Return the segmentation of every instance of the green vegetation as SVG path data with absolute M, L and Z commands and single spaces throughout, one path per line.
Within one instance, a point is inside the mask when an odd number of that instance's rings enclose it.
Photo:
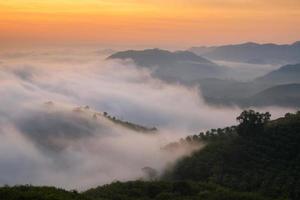
M 170 180 L 182 180 L 207 181 L 222 185 L 222 186 L 231 188 L 237 191 L 254 192 L 258 192 L 266 196 L 273 197 L 281 197 L 291 199 L 300 199 L 300 111 L 296 114 L 288 114 L 284 117 L 273 121 L 269 121 L 270 113 L 257 113 L 253 111 L 244 111 L 237 119 L 241 122 L 236 128 L 228 129 L 230 133 L 224 134 L 224 130 L 210 135 L 206 140 L 207 145 L 202 150 L 195 152 L 192 156 L 181 159 L 175 166 L 173 170 L 165 173 L 164 178 Z
M 67 191 L 60 189 L 59 189 L 52 187 L 35 187 L 27 185 L 28 186 L 20 186 L 10 187 L 6 186 L 0 188 L 0 199 L 3 200 L 88 200 L 88 198 L 81 194 L 75 191 Z
M 155 127 L 150 128 L 143 126 L 139 125 L 126 121 L 121 120 L 115 117 L 111 116 L 106 112 L 105 113 L 104 111 L 103 116 L 108 119 L 114 123 L 118 124 L 127 128 L 138 132 L 149 133 L 153 133 L 157 132 L 157 128 Z
M 81 193 L 74 191 L 67 191 L 50 187 L 17 186 L 13 187 L 4 187 L 0 188 L 0 199 L 7 200 L 151 200 L 149 199 L 158 200 L 225 200 L 271 200 L 254 193 L 236 192 L 232 190 L 221 187 L 215 184 L 198 182 L 184 181 L 165 182 L 163 181 L 146 182 L 142 181 L 133 181 L 124 183 L 118 182 L 88 190 L 88 191 Z
M 270 121 L 270 113 L 260 113 L 250 110 L 242 112 L 237 119 L 240 125 L 220 129 L 216 129 L 185 138 L 176 143 L 169 144 L 166 148 L 176 148 L 180 145 L 202 143 L 206 144 L 204 148 L 195 152 L 190 156 L 183 158 L 177 162 L 173 168 L 165 172 L 160 181 L 147 181 L 116 182 L 79 193 L 75 191 L 67 191 L 50 187 L 17 186 L 0 188 L 0 199 L 11 200 L 103 200 L 148 200 L 152 199 L 159 200 L 177 199 L 189 200 L 193 199 L 202 200 L 260 200 L 283 199 L 300 200 L 300 113 L 293 114 L 289 113 L 284 117 Z
M 134 181 L 125 183 L 117 182 L 107 185 L 86 191 L 84 194 L 92 200 L 101 200 L 99 199 L 108 200 L 151 200 L 149 199 L 161 200 L 217 200 L 267 200 L 268 199 L 254 193 L 249 193 L 235 192 L 231 190 L 212 184 L 199 182 L 183 181 L 166 182 L 162 181 L 149 182 L 139 181 Z

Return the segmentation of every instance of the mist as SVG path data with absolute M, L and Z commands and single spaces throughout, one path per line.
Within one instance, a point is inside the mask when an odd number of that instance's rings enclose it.
M 104 51 L 87 48 L 83 49 L 48 49 L 17 52 L 4 52 L 0 54 L 0 171 L 0 184 L 14 184 L 52 185 L 69 189 L 77 189 L 81 190 L 94 186 L 105 184 L 117 180 L 131 180 L 148 177 L 140 170 L 144 167 L 152 167 L 160 173 L 179 158 L 190 153 L 194 148 L 174 152 L 163 151 L 163 146 L 182 137 L 212 128 L 224 127 L 236 124 L 235 118 L 242 110 L 237 107 L 213 107 L 205 104 L 198 87 L 190 87 L 178 84 L 167 83 L 153 77 L 149 69 L 142 68 L 131 62 L 106 61 Z M 141 133 L 124 127 L 114 123 L 103 116 L 103 111 L 120 119 L 144 126 L 158 128 L 158 132 L 154 134 Z M 262 111 L 270 111 L 274 119 L 288 112 L 294 112 L 291 108 L 269 107 L 256 109 Z

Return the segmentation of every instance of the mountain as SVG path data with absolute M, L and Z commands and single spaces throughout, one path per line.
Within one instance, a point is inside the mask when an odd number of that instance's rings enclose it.
M 15 124 L 18 129 L 45 154 L 58 156 L 62 154 L 58 154 L 69 147 L 60 141 L 64 141 L 75 142 L 83 138 L 89 138 L 97 135 L 99 136 L 117 132 L 117 129 L 121 129 L 128 132 L 142 134 L 158 134 L 156 127 L 147 127 L 130 122 L 121 120 L 115 117 L 111 116 L 106 112 L 99 112 L 90 108 L 89 106 L 85 106 L 73 107 L 74 106 L 60 108 L 61 104 L 50 101 L 45 103 L 40 110 L 35 110 L 29 113 L 26 117 L 22 116 L 18 117 Z
M 285 84 L 273 86 L 260 85 L 256 83 L 246 83 L 238 82 L 223 80 L 217 80 L 213 83 L 209 83 L 213 80 L 205 80 L 208 82 L 200 85 L 201 91 L 206 102 L 213 105 L 236 105 L 245 108 L 253 106 L 259 107 L 264 106 L 276 106 L 291 107 L 296 108 L 300 107 L 300 84 Z
M 232 200 L 270 200 L 270 198 L 264 197 L 255 193 L 250 193 L 234 191 L 217 185 L 203 182 L 181 181 L 151 181 L 147 182 L 143 181 L 133 181 L 125 183 L 116 182 L 109 185 L 101 186 L 87 191 L 83 193 L 92 200 L 118 200 L 116 199 L 125 200 L 192 200 Z
M 272 84 L 285 84 L 296 83 L 300 83 L 300 64 L 296 64 L 294 65 L 286 65 L 282 67 L 277 70 L 273 71 L 269 73 L 264 76 L 258 78 L 254 81 L 265 83 Z
M 293 114 L 288 113 L 283 117 L 269 122 L 270 113 L 257 113 L 253 111 L 245 111 L 237 118 L 241 124 L 234 127 L 230 127 L 223 129 L 214 129 L 205 133 L 188 137 L 188 141 L 197 140 L 206 144 L 205 147 L 189 156 L 182 159 L 174 166 L 172 170 L 166 172 L 164 178 L 168 180 L 180 180 L 207 181 L 231 188 L 238 191 L 251 192 L 255 191 L 272 198 L 281 198 L 293 200 L 300 199 L 300 149 L 299 145 L 300 141 L 300 112 Z
M 295 107 L 300 107 L 300 84 L 286 84 L 284 85 L 280 85 L 269 88 L 247 99 L 247 103 L 248 105 L 261 106 L 267 106 L 274 105 L 278 106 Z
M 281 64 L 300 63 L 300 43 L 299 41 L 289 45 L 287 44 L 283 45 L 273 44 L 261 44 L 250 42 L 241 44 L 233 45 L 229 45 L 209 47 L 193 47 L 188 50 L 205 57 L 209 59 L 218 60 L 249 63 L 258 64 Z
M 149 67 L 158 65 L 159 66 L 167 65 L 171 63 L 182 62 L 186 61 L 187 62 L 197 62 L 205 64 L 213 64 L 212 62 L 193 53 L 188 51 L 180 51 L 172 52 L 164 50 L 158 49 L 147 49 L 145 50 L 140 50 L 142 51 L 135 50 L 131 50 L 120 52 L 115 53 L 108 57 L 108 59 L 132 59 L 136 64 Z
M 148 49 L 139 51 L 132 50 L 120 52 L 110 55 L 107 59 L 118 59 L 123 60 L 130 59 L 134 61 L 137 65 L 144 67 L 150 68 L 154 70 L 154 75 L 164 80 L 170 81 L 183 82 L 189 82 L 201 78 L 207 78 L 220 77 L 224 75 L 228 70 L 226 67 L 220 66 L 214 63 L 209 60 L 188 51 L 180 51 L 172 52 L 164 50 L 156 49 Z
M 260 87 L 256 84 L 252 84 L 252 82 L 242 82 L 233 80 L 225 79 L 209 78 L 211 79 L 203 79 L 196 82 L 198 83 L 203 96 L 207 97 L 218 98 L 216 99 L 229 98 L 233 99 L 240 98 L 244 98 L 248 97 L 257 93 L 257 91 L 260 91 Z
M 237 81 L 233 80 L 211 79 L 204 79 L 197 81 L 202 94 L 207 103 L 218 105 L 238 105 L 243 107 L 256 106 L 269 106 L 273 105 L 277 106 L 298 107 L 300 106 L 300 95 L 298 95 L 300 92 L 299 88 L 300 78 L 300 64 L 293 65 L 286 65 L 263 76 L 259 77 L 252 81 L 244 82 Z
M 123 127 L 137 132 L 144 133 L 157 133 L 157 130 L 159 130 L 155 127 L 148 127 L 132 123 L 133 122 L 124 121 L 117 118 L 113 116 L 111 116 L 106 112 L 104 112 L 103 115 L 104 117 L 117 125 L 119 125 Z
M 300 111 L 294 114 L 288 112 L 284 117 L 274 120 L 270 120 L 270 113 L 259 113 L 251 110 L 241 112 L 237 119 L 240 123 L 236 126 L 216 129 L 181 139 L 179 143 L 190 144 L 200 143 L 204 147 L 181 159 L 172 166 L 168 167 L 159 179 L 150 181 L 140 180 L 125 182 L 118 181 L 105 185 L 92 188 L 82 192 L 64 190 L 52 187 L 18 186 L 6 186 L 0 187 L 0 198 L 7 200 L 33 200 L 37 199 L 44 200 L 50 200 L 54 199 L 61 200 L 115 200 L 119 199 L 126 200 L 193 200 L 197 199 L 214 200 L 298 200 L 300 196 L 300 133 Z
M 221 67 L 206 59 L 193 53 L 186 51 L 171 52 L 158 49 L 149 49 L 140 51 L 130 50 L 116 53 L 108 57 L 108 59 L 119 59 L 123 60 L 130 59 L 134 61 L 137 65 L 152 69 L 154 76 L 163 80 L 183 83 L 189 85 L 199 85 L 200 90 L 206 102 L 215 105 L 237 105 L 242 107 L 259 106 L 269 106 L 273 105 L 278 106 L 299 107 L 300 97 L 292 93 L 299 93 L 297 86 L 293 85 L 295 83 L 300 83 L 300 64 L 289 65 L 285 65 L 276 70 L 272 71 L 267 74 L 252 81 L 243 82 L 230 79 L 226 79 L 227 75 L 232 71 L 225 67 Z M 246 49 L 251 57 L 251 51 L 256 48 L 260 48 L 261 45 L 253 43 L 238 45 L 239 48 Z M 265 49 L 279 48 L 278 46 L 269 44 L 263 45 Z M 207 48 L 202 51 L 215 51 L 215 48 Z M 237 45 L 231 45 L 230 48 L 234 49 Z M 299 46 L 298 42 L 290 46 Z M 281 87 L 277 86 L 285 85 Z
M 74 190 L 72 191 L 68 191 L 52 187 L 17 186 L 11 187 L 0 187 L 0 195 L 1 199 L 10 200 L 151 200 L 149 199 L 158 200 L 193 200 L 197 199 L 214 200 L 230 199 L 235 200 L 271 200 L 270 198 L 264 197 L 255 193 L 238 192 L 213 184 L 197 182 L 180 181 L 178 182 L 154 181 L 149 182 L 143 181 L 131 181 L 129 182 L 115 182 L 111 184 L 97 187 L 80 193 Z

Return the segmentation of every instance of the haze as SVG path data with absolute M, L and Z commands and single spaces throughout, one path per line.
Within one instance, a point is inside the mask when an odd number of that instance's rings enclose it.
M 52 49 L 5 52 L 0 55 L 0 97 L 0 126 L 0 185 L 7 184 L 19 184 L 52 185 L 70 189 L 74 188 L 82 190 L 90 187 L 109 183 L 115 180 L 132 180 L 145 177 L 141 169 L 147 166 L 154 168 L 160 172 L 179 158 L 190 153 L 193 147 L 189 147 L 176 152 L 167 152 L 161 149 L 166 145 L 190 134 L 194 134 L 207 129 L 235 124 L 235 118 L 242 110 L 237 107 L 213 107 L 205 104 L 197 88 L 167 83 L 152 77 L 151 71 L 135 65 L 131 62 L 125 63 L 114 61 L 104 61 L 106 55 L 102 55 L 94 49 L 81 49 Z M 136 132 L 113 123 L 97 114 L 105 111 L 119 118 L 150 127 L 154 126 L 160 129 L 156 135 L 150 135 Z M 286 112 L 295 110 L 286 108 L 267 107 L 258 110 L 271 110 L 274 118 L 282 115 Z M 84 108 L 87 104 L 91 108 Z
M 206 142 L 188 143 L 184 138 L 204 131 L 237 125 L 236 117 L 245 109 L 271 112 L 274 119 L 299 109 L 300 103 L 300 0 L 166 0 L 109 0 L 0 0 L 0 165 L 0 186 L 23 184 L 46 185 L 79 190 L 110 183 L 117 180 L 124 181 L 141 179 L 152 180 L 172 168 L 178 159 L 204 147 Z M 157 176 L 151 178 L 145 173 L 144 168 L 154 171 Z

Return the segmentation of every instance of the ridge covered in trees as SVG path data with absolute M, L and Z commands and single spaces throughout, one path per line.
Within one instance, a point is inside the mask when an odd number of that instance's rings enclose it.
M 190 139 L 196 139 L 206 142 L 206 146 L 199 151 L 194 152 L 191 156 L 183 158 L 175 165 L 173 169 L 165 173 L 164 178 L 168 180 L 178 180 L 209 181 L 238 191 L 251 192 L 258 192 L 266 196 L 274 198 L 280 197 L 295 200 L 300 198 L 300 112 L 293 114 L 287 113 L 285 117 L 270 121 L 270 113 L 258 113 L 251 110 L 245 111 L 236 119 L 241 123 L 237 126 L 232 128 L 227 132 L 223 129 L 216 131 L 212 131 L 208 134 L 188 137 Z
M 219 200 L 298 200 L 300 196 L 300 111 L 294 114 L 288 112 L 284 117 L 274 120 L 270 120 L 270 113 L 261 113 L 251 110 L 242 112 L 237 118 L 239 125 L 220 129 L 215 129 L 185 138 L 176 143 L 169 144 L 166 148 L 175 148 L 181 145 L 201 143 L 205 144 L 204 148 L 196 151 L 191 155 L 181 159 L 170 169 L 166 170 L 159 180 L 151 181 L 144 181 L 116 182 L 84 191 L 86 192 L 67 191 L 50 187 L 16 186 L 12 187 L 6 186 L 0 188 L 0 199 L 13 200 L 51 200 L 66 200 L 70 199 L 81 200 L 146 200 L 153 199 L 157 200 L 180 199 L 188 200 L 192 199 Z
M 113 116 L 110 116 L 107 112 L 103 112 L 103 116 L 114 123 L 118 124 L 135 131 L 147 133 L 153 133 L 157 132 L 157 128 L 155 127 L 151 127 L 151 128 L 144 126 L 136 124 L 126 121 L 124 121 Z

